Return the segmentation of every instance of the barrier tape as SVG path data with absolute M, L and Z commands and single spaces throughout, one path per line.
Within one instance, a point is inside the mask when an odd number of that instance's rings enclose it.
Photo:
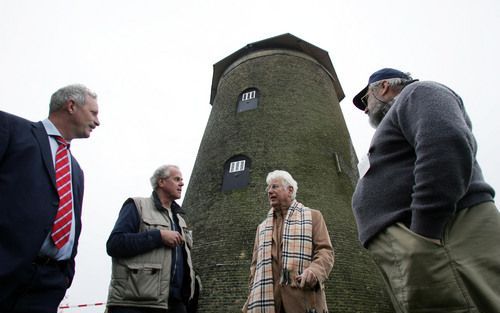
M 73 305 L 74 306 L 67 305 L 59 306 L 59 309 L 79 308 L 85 307 L 98 306 L 104 305 L 107 303 L 100 302 L 98 303 L 89 304 L 85 304 Z

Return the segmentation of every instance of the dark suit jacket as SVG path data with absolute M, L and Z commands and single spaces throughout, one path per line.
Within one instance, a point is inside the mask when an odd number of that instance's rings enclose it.
M 8 113 L 0 111 L 0 300 L 16 287 L 16 283 L 22 281 L 40 250 L 42 244 L 50 231 L 57 212 L 59 199 L 55 183 L 55 172 L 48 137 L 42 122 L 32 122 Z M 72 157 L 72 177 L 75 220 L 75 240 L 72 257 L 63 268 L 70 284 L 74 275 L 74 260 L 77 250 L 78 240 L 81 229 L 81 211 L 84 187 L 83 173 L 77 161 Z

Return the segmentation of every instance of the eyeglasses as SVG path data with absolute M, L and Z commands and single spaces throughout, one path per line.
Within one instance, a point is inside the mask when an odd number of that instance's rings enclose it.
M 367 93 L 360 99 L 362 103 L 366 106 L 368 106 L 368 98 L 370 93 L 370 89 L 368 89 Z
M 267 186 L 266 191 L 267 192 L 269 192 L 271 190 L 275 190 L 280 188 L 284 186 L 276 184 L 275 184 L 274 184 Z

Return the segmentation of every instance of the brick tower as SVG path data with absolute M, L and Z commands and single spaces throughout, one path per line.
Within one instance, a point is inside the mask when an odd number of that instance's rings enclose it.
M 248 45 L 215 64 L 210 101 L 212 108 L 183 203 L 193 230 L 194 244 L 193 256 L 195 267 L 202 277 L 203 289 L 199 312 L 204 313 L 239 312 L 248 295 L 248 278 L 256 227 L 265 217 L 270 207 L 265 193 L 267 172 L 277 169 L 289 171 L 298 183 L 297 199 L 308 206 L 321 211 L 327 224 L 336 256 L 336 262 L 325 288 L 329 312 L 392 312 L 391 306 L 375 266 L 358 242 L 355 222 L 351 209 L 351 198 L 358 176 L 356 168 L 357 160 L 339 104 L 344 95 L 327 52 L 290 34 L 285 34 Z

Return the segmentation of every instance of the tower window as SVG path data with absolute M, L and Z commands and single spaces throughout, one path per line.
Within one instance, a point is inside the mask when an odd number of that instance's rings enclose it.
M 228 191 L 236 189 L 246 188 L 248 186 L 250 179 L 250 175 L 251 159 L 244 155 L 235 155 L 226 161 L 223 168 L 224 172 L 223 174 L 222 191 Z
M 258 107 L 259 99 L 259 93 L 258 89 L 254 88 L 248 88 L 241 93 L 238 98 L 237 113 L 255 109 Z
M 243 171 L 245 168 L 245 160 L 241 160 L 239 161 L 231 162 L 230 165 L 229 173 L 238 172 Z
M 256 91 L 254 90 L 252 91 L 250 91 L 243 94 L 241 98 L 242 101 L 247 101 L 255 98 L 256 96 Z

